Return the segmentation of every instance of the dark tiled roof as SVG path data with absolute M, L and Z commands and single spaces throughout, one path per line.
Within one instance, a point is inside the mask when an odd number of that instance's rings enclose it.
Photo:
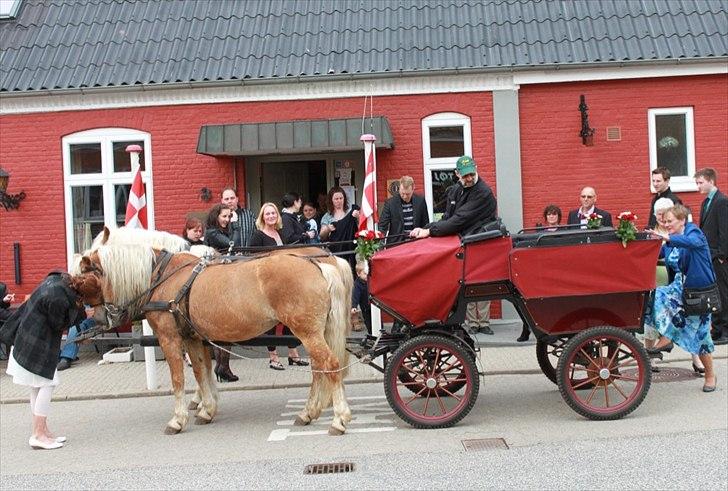
M 615 62 L 693 60 L 728 57 L 728 2 L 722 0 L 318 0 L 24 0 L 16 19 L 0 21 L 0 92 L 51 89 L 265 79 L 461 69 L 514 69 L 552 65 L 573 65 Z

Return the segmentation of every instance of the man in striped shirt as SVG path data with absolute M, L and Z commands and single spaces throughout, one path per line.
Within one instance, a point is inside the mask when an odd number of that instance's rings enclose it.
M 231 187 L 226 187 L 222 192 L 221 199 L 221 203 L 229 208 L 233 211 L 230 224 L 232 231 L 232 237 L 235 247 L 248 247 L 253 233 L 256 229 L 255 222 L 255 218 L 253 214 L 249 209 L 238 206 L 238 198 L 235 189 Z
M 385 202 L 379 221 L 379 230 L 388 236 L 387 244 L 397 243 L 408 237 L 410 232 L 416 228 L 425 226 L 429 221 L 429 215 L 424 197 L 414 194 L 414 179 L 409 176 L 402 176 L 399 180 L 398 196 L 394 196 Z

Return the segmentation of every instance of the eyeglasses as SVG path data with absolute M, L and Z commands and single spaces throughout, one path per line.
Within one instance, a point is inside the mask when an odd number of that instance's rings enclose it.
M 583 195 L 582 193 L 581 198 L 587 198 L 592 199 L 596 196 L 590 195 Z

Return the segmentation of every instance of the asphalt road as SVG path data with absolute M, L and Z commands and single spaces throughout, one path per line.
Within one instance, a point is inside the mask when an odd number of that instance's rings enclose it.
M 386 405 L 381 384 L 352 385 L 347 391 L 355 418 L 347 435 L 333 438 L 325 434 L 330 413 L 324 413 L 321 423 L 301 429 L 290 424 L 307 391 L 303 389 L 222 392 L 220 413 L 213 424 L 205 426 L 190 425 L 184 433 L 172 437 L 161 434 L 172 409 L 171 397 L 61 402 L 52 404 L 51 428 L 70 437 L 66 447 L 56 451 L 32 451 L 27 445 L 30 413 L 26 404 L 0 405 L 0 488 L 5 489 L 198 489 L 238 488 L 295 489 L 551 488 L 588 489 L 726 489 L 728 485 L 728 401 L 726 360 L 718 360 L 719 390 L 712 394 L 701 393 L 702 379 L 653 384 L 645 402 L 623 421 L 591 422 L 574 413 L 562 400 L 555 386 L 539 375 L 485 376 L 478 401 L 472 412 L 456 427 L 440 430 L 416 430 L 401 422 Z M 355 466 L 353 473 L 315 476 L 303 475 L 304 465 L 330 462 L 352 462 Z M 462 440 L 503 437 L 510 449 L 465 452 Z

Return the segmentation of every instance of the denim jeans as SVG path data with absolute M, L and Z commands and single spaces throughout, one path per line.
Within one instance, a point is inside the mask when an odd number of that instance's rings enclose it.
M 73 326 L 69 329 L 66 341 L 66 343 L 62 349 L 60 354 L 60 358 L 66 358 L 72 361 L 76 360 L 79 350 L 79 343 L 72 342 L 82 333 L 94 327 L 96 324 L 95 320 L 91 318 L 87 318 L 77 326 Z

